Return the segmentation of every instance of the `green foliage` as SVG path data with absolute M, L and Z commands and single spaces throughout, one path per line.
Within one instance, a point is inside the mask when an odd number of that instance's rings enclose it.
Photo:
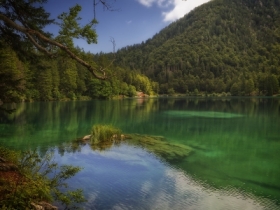
M 76 5 L 58 17 L 58 23 L 60 27 L 59 35 L 55 39 L 72 50 L 87 62 L 97 69 L 105 69 L 108 79 L 104 81 L 99 81 L 93 77 L 85 67 L 66 57 L 64 53 L 54 48 L 50 48 L 49 51 L 56 52 L 59 56 L 50 60 L 37 51 L 27 42 L 19 38 L 15 31 L 8 29 L 5 24 L 0 24 L 0 38 L 1 42 L 0 59 L 0 105 L 4 102 L 14 102 L 26 100 L 74 100 L 82 98 L 98 98 L 107 99 L 120 95 L 133 97 L 136 91 L 143 91 L 146 95 L 167 94 L 172 90 L 176 93 L 194 93 L 196 88 L 200 94 L 226 93 L 231 92 L 232 95 L 274 95 L 279 93 L 280 67 L 279 59 L 280 55 L 279 33 L 280 29 L 280 9 L 277 1 L 268 1 L 260 3 L 254 3 L 250 0 L 241 1 L 214 0 L 195 9 L 181 19 L 169 25 L 153 37 L 145 42 L 120 49 L 116 54 L 107 54 L 101 53 L 94 55 L 74 47 L 72 38 L 84 38 L 90 43 L 96 43 L 97 35 L 92 26 L 97 23 L 94 19 L 86 25 L 81 27 L 79 14 L 81 7 Z M 37 7 L 36 4 L 45 2 L 37 0 L 27 3 L 23 0 L 19 0 L 15 6 L 19 9 L 26 11 L 26 16 L 22 17 L 17 12 L 12 12 L 17 21 L 24 17 L 24 21 L 31 29 L 41 29 L 53 22 L 43 8 Z M 7 1 L 3 1 L 0 8 L 11 7 Z M 6 10 L 2 9 L 0 13 L 9 16 Z M 114 65 L 110 65 L 112 60 L 115 60 Z M 47 38 L 51 36 L 46 33 Z
M 20 153 L 15 151 L 13 151 L 3 147 L 0 147 L 0 157 L 4 157 L 7 161 L 15 163 L 18 163 L 18 158 L 20 155 Z
M 16 31 L 11 30 L 4 24 L 0 25 L 1 50 L 0 57 L 1 65 L 0 72 L 1 78 L 0 89 L 2 101 L 39 100 L 52 100 L 69 99 L 74 100 L 81 97 L 102 98 L 111 98 L 116 95 L 122 95 L 133 96 L 135 91 L 142 91 L 150 96 L 159 93 L 167 93 L 171 89 L 179 93 L 194 92 L 197 88 L 199 92 L 212 93 L 229 92 L 236 81 L 240 86 L 237 92 L 233 90 L 234 94 L 252 95 L 253 94 L 271 95 L 279 93 L 279 83 L 280 65 L 278 59 L 280 54 L 279 35 L 280 15 L 279 4 L 275 1 L 268 1 L 260 3 L 253 3 L 249 0 L 242 1 L 216 0 L 203 5 L 191 12 L 181 19 L 171 24 L 151 39 L 136 45 L 126 47 L 118 51 L 116 55 L 116 65 L 105 70 L 110 79 L 106 82 L 100 82 L 94 81 L 87 71 L 60 52 L 61 57 L 54 59 L 50 62 L 33 49 L 29 43 L 20 39 Z M 81 7 L 77 5 L 58 16 L 60 30 L 56 40 L 73 50 L 93 66 L 104 68 L 109 65 L 114 55 L 101 53 L 97 55 L 86 54 L 81 49 L 74 49 L 72 38 L 84 38 L 90 43 L 96 43 L 97 35 L 92 26 L 97 23 L 94 19 L 84 26 L 79 25 Z M 49 14 L 37 5 L 46 2 L 37 0 L 27 3 L 22 0 L 14 4 L 15 10 L 4 10 L 12 6 L 6 0 L 1 3 L 1 14 L 8 16 L 13 15 L 14 19 L 34 30 L 40 30 L 55 21 L 49 19 Z M 24 16 L 16 11 L 25 11 Z M 53 52 L 58 49 L 48 49 Z M 7 42 L 9 47 L 2 44 Z M 44 33 L 47 37 L 51 35 Z M 23 53 L 27 49 L 28 53 Z
M 96 20 L 89 21 L 91 22 L 87 24 L 83 27 L 80 26 L 78 22 L 82 18 L 78 17 L 78 15 L 81 10 L 82 9 L 80 5 L 75 5 L 75 6 L 69 9 L 69 13 L 65 12 L 58 16 L 58 19 L 61 20 L 60 26 L 59 37 L 58 35 L 57 39 L 59 42 L 64 44 L 69 47 L 73 47 L 73 44 L 72 39 L 75 38 L 79 39 L 80 38 L 85 38 L 88 44 L 95 43 L 97 43 L 97 36 L 96 32 L 92 28 L 94 24 L 98 24 Z
M 199 92 L 197 88 L 194 90 L 194 95 L 197 96 L 199 95 Z
M 74 100 L 82 98 L 95 98 L 108 99 L 120 95 L 132 97 L 136 95 L 136 91 L 142 91 L 146 94 L 151 95 L 158 93 L 159 89 L 158 83 L 152 81 L 146 76 L 135 71 L 131 71 L 127 69 L 113 66 L 107 69 L 109 77 L 107 80 L 99 80 L 95 78 L 83 67 L 72 60 L 61 56 L 55 59 L 51 59 L 41 56 L 39 52 L 35 60 L 21 62 L 17 56 L 15 51 L 8 47 L 0 49 L 0 76 L 0 86 L 1 100 L 4 102 L 15 102 L 25 100 L 31 101 L 36 100 L 48 101 L 57 100 Z M 106 56 L 97 57 L 98 61 L 98 65 L 107 65 L 108 59 Z M 80 52 L 88 62 L 93 62 L 93 55 L 87 54 Z
M 47 101 L 54 100 L 58 98 L 59 98 L 58 87 L 59 89 L 59 76 L 57 73 L 57 64 L 52 60 L 45 58 L 43 58 L 39 60 L 39 61 L 36 65 L 37 68 L 36 77 L 37 80 L 36 85 L 39 95 L 40 100 Z
M 238 96 L 239 95 L 240 87 L 238 83 L 234 83 L 231 88 L 230 91 L 231 95 L 234 96 Z
M 97 124 L 99 125 L 95 125 L 92 127 L 91 136 L 91 142 L 94 144 L 100 143 L 101 142 L 112 141 L 116 139 L 120 138 L 121 132 L 121 130 L 111 125 L 101 125 Z
M 175 93 L 174 89 L 173 88 L 169 88 L 167 92 L 168 95 L 174 95 Z
M 152 85 L 152 81 L 144 75 L 137 72 L 132 72 L 127 68 L 122 68 L 112 65 L 112 60 L 114 60 L 114 56 L 101 53 L 97 55 L 86 53 L 81 49 L 74 47 L 73 39 L 85 39 L 89 44 L 97 42 L 97 35 L 93 26 L 97 24 L 96 20 L 91 20 L 87 25 L 81 25 L 81 18 L 78 16 L 82 8 L 78 4 L 68 10 L 68 12 L 64 12 L 55 20 L 49 19 L 49 14 L 44 9 L 43 4 L 47 1 L 36 0 L 32 1 L 18 0 L 16 4 L 6 1 L 2 1 L 0 5 L 0 48 L 0 107 L 4 103 L 11 102 L 40 100 L 44 101 L 59 100 L 74 100 L 82 98 L 112 98 L 117 95 L 134 96 L 136 91 L 140 90 L 150 95 L 154 94 L 154 86 L 156 89 L 156 84 Z M 52 41 L 46 42 L 38 36 L 31 34 L 29 35 L 34 38 L 34 42 L 27 38 L 25 32 L 16 30 L 14 25 L 6 24 L 6 18 L 18 25 L 39 32 L 44 36 L 56 42 L 60 43 L 52 47 Z M 95 69 L 105 71 L 108 78 L 106 81 L 97 81 L 89 71 L 82 64 L 74 62 L 76 55 Z M 59 33 L 57 37 L 43 31 L 46 26 L 54 23 L 59 26 Z M 56 55 L 50 59 L 33 47 L 37 44 L 47 51 Z M 66 48 L 75 54 L 69 55 L 62 49 Z M 57 47 L 61 45 L 65 47 Z
M 0 72 L 4 75 L 1 78 L 7 85 L 0 90 L 3 92 L 2 97 L 2 101 L 16 101 L 24 99 L 31 100 L 40 100 L 45 101 L 69 99 L 74 100 L 78 98 L 101 98 L 105 99 L 112 98 L 117 95 L 123 95 L 131 97 L 135 96 L 137 90 L 142 90 L 147 94 L 154 95 L 158 88 L 158 84 L 150 80 L 145 76 L 138 73 L 119 68 L 120 71 L 124 72 L 124 76 L 121 74 L 104 81 L 93 78 L 86 70 L 71 60 L 64 58 L 52 59 L 52 60 L 42 57 L 36 62 L 28 64 L 28 69 L 24 68 L 21 72 L 13 63 L 13 69 L 7 67 L 7 76 L 4 77 L 5 71 Z M 2 65 L 4 65 L 4 53 L 2 53 Z M 7 77 L 15 80 L 8 83 Z M 4 52 L 12 52 L 16 60 L 16 55 L 12 50 Z M 11 56 L 6 58 L 6 60 L 12 60 Z M 19 81 L 16 79 L 21 76 L 23 78 Z M 24 65 L 17 60 L 20 64 L 18 67 Z M 26 77 L 24 74 L 26 71 Z
M 49 18 L 50 13 L 46 12 L 42 4 L 47 2 L 47 0 L 34 0 L 30 1 L 22 0 L 18 0 L 15 2 L 17 3 L 5 0 L 2 0 L 0 4 L 0 14 L 10 18 L 12 20 L 25 27 L 32 30 L 36 30 L 42 32 L 46 37 L 50 37 L 50 33 L 44 33 L 43 30 L 47 25 L 54 23 L 54 20 Z M 34 52 L 32 52 L 33 46 L 24 36 L 20 34 L 18 30 L 14 30 L 7 24 L 5 24 L 1 19 L 0 30 L 0 39 L 2 40 L 13 49 L 21 60 L 28 59 L 35 60 L 34 56 Z M 46 45 L 36 38 L 36 42 L 44 46 Z
M 197 88 L 200 92 L 213 93 L 229 92 L 234 82 L 241 82 L 240 90 L 234 91 L 234 95 L 250 95 L 254 94 L 271 95 L 276 94 L 279 90 L 274 78 L 274 85 L 267 84 L 264 80 L 272 80 L 272 78 L 265 79 L 266 76 L 273 75 L 278 79 L 280 74 L 280 65 L 279 61 L 280 51 L 279 39 L 280 23 L 280 9 L 278 1 L 255 2 L 250 0 L 239 0 L 235 1 L 225 0 L 214 0 L 197 8 L 182 18 L 172 23 L 157 34 L 153 38 L 139 44 L 122 48 L 116 54 L 116 64 L 126 68 L 136 69 L 140 71 L 151 79 L 159 83 L 159 93 L 166 93 L 171 87 L 178 93 L 193 92 Z M 259 81 L 256 78 L 261 77 Z
M 254 83 L 252 79 L 250 79 L 245 82 L 245 86 L 244 90 L 246 95 L 251 95 L 254 90 Z
M 272 95 L 278 93 L 279 89 L 279 81 L 277 80 L 277 76 L 273 74 L 269 74 L 263 73 L 264 74 L 260 74 L 258 78 L 259 89 L 262 94 L 271 96 Z
M 128 88 L 127 95 L 130 97 L 132 97 L 136 95 L 136 90 L 135 86 L 131 85 L 129 85 Z
M 46 201 L 50 202 L 55 201 L 59 202 L 67 208 L 75 208 L 77 204 L 85 201 L 81 190 L 67 191 L 68 183 L 67 185 L 67 180 L 73 176 L 81 170 L 81 168 L 67 165 L 60 166 L 54 162 L 52 153 L 49 153 L 42 157 L 35 151 L 28 151 L 21 153 L 11 151 L 0 147 L 0 157 L 4 156 L 10 161 L 18 167 L 17 173 L 19 178 L 11 181 L 10 182 L 6 181 L 3 182 L 6 188 L 6 194 L 0 201 L 0 206 L 1 208 L 5 206 L 9 209 L 31 209 L 31 203 L 34 202 Z
M 11 48 L 0 42 L 0 94 L 1 98 L 0 99 L 4 102 L 11 102 L 15 101 L 17 102 L 23 100 L 24 97 L 23 94 L 25 87 L 25 83 L 24 79 L 26 70 L 24 64 L 21 62 L 16 54 Z

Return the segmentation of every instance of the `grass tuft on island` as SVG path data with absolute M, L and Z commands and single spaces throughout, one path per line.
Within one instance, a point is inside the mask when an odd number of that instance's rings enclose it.
M 121 139 L 121 130 L 111 125 L 103 125 L 97 124 L 99 125 L 95 125 L 92 127 L 91 136 L 91 142 L 92 144 L 96 144 L 104 142 L 110 142 L 115 141 Z
M 127 143 L 127 144 L 140 147 L 151 153 L 152 153 L 168 162 L 181 161 L 192 153 L 192 148 L 185 145 L 179 144 L 175 144 L 168 142 L 168 140 L 161 136 L 144 135 L 136 134 L 123 134 L 121 130 L 111 125 L 103 125 L 97 124 L 92 127 L 91 135 L 88 135 L 83 138 L 79 140 L 83 143 L 89 143 L 92 149 L 102 151 L 110 148 L 114 145 L 118 145 L 122 142 Z

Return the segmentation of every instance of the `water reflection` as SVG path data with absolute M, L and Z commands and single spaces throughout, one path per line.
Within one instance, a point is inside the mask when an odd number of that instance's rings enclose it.
M 84 165 L 84 170 L 71 180 L 72 187 L 82 187 L 85 191 L 88 201 L 83 209 L 154 209 L 203 210 L 207 209 L 212 210 L 235 210 L 244 209 L 248 210 L 279 209 L 276 205 L 268 199 L 262 198 L 257 198 L 251 194 L 231 188 L 224 190 L 216 189 L 191 177 L 185 172 L 177 168 L 171 166 L 162 161 L 152 154 L 140 148 L 132 147 L 126 144 L 122 144 L 117 147 L 113 147 L 105 152 L 94 151 L 87 145 L 82 147 L 79 153 L 66 153 L 61 157 L 57 153 L 57 158 L 61 158 L 64 164 L 70 163 L 76 165 Z
M 10 115 L 6 113 L 0 113 L 0 140 L 9 147 L 26 148 L 27 143 L 30 148 L 36 148 L 45 144 L 48 146 L 54 146 L 59 142 L 68 141 L 84 135 L 90 131 L 93 124 L 104 124 L 108 123 L 121 127 L 122 124 L 132 122 L 131 126 L 149 119 L 150 113 L 156 111 L 159 103 L 157 101 L 149 100 L 145 100 L 141 101 L 137 100 L 115 100 L 111 101 L 90 101 L 76 102 L 72 101 L 68 102 L 60 102 L 24 103 L 17 105 L 16 112 Z
M 253 204 L 255 209 L 264 209 L 266 201 L 269 209 L 272 201 L 280 207 L 280 152 L 280 98 L 234 98 L 228 99 L 206 98 L 162 98 L 160 99 L 102 101 L 74 102 L 26 103 L 19 105 L 15 113 L 11 115 L 0 113 L 0 143 L 5 146 L 18 149 L 37 148 L 44 154 L 51 146 L 57 149 L 59 161 L 71 161 L 75 157 L 73 161 L 84 167 L 87 175 L 83 175 L 88 182 L 92 183 L 92 187 L 85 185 L 88 190 L 88 197 L 95 201 L 95 205 L 114 207 L 116 204 L 120 209 L 130 208 L 135 205 L 140 209 L 150 208 L 153 203 L 163 203 L 154 205 L 165 208 L 164 197 L 177 199 L 173 194 L 180 190 L 173 185 L 164 183 L 169 180 L 165 172 L 169 170 L 185 175 L 184 181 L 192 180 L 200 186 L 203 192 L 209 190 L 221 194 L 220 199 L 231 201 L 228 205 L 244 205 L 244 209 L 251 209 L 251 202 L 258 202 Z M 93 124 L 111 124 L 121 129 L 125 133 L 135 133 L 160 136 L 164 136 L 168 143 L 189 146 L 193 149 L 190 157 L 168 161 L 168 155 L 160 157 L 163 163 L 149 152 L 143 152 L 142 147 L 125 145 L 126 150 L 120 149 L 124 146 L 109 148 L 105 150 L 93 151 L 87 146 L 80 146 L 76 144 L 66 145 L 74 139 L 88 134 Z M 123 157 L 119 153 L 123 152 L 133 155 L 134 151 L 137 158 L 129 156 L 139 168 L 135 169 L 131 163 L 131 170 L 138 170 L 139 176 L 127 169 L 122 173 L 120 170 L 125 169 L 130 161 L 116 160 L 111 157 L 105 157 L 113 151 L 118 151 L 113 154 L 117 157 Z M 194 209 L 200 209 L 198 202 L 207 203 L 212 206 L 210 193 L 206 195 L 200 192 L 199 197 L 195 197 L 196 203 Z M 111 198 L 110 190 L 121 194 L 127 192 L 126 198 L 127 202 L 119 203 L 123 199 L 121 195 Z M 186 188 L 192 188 L 186 184 L 184 190 L 186 198 L 180 196 L 183 200 L 187 199 L 190 192 Z M 179 208 L 185 201 L 179 201 L 171 204 Z M 117 173 L 112 178 L 102 172 L 110 174 Z M 139 199 L 145 203 L 147 199 L 150 204 L 140 204 Z M 135 183 L 134 190 L 128 188 Z M 203 196 L 209 198 L 209 201 L 203 200 Z M 238 198 L 244 198 L 246 203 L 242 201 Z M 115 162 L 120 169 L 114 167 Z M 125 180 L 131 180 L 127 185 Z M 193 201 L 186 204 L 191 206 Z M 127 176 L 125 172 L 129 174 L 134 177 Z M 171 205 L 170 200 L 166 206 Z M 146 161 L 146 156 L 151 158 Z M 103 180 L 103 176 L 109 178 Z M 96 180 L 92 179 L 96 176 Z M 175 183 L 174 179 L 171 183 Z

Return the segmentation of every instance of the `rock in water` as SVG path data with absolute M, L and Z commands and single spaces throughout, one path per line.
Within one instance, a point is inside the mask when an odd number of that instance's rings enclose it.
M 90 140 L 91 136 L 92 135 L 87 135 L 83 137 L 82 140 Z
M 42 202 L 44 201 L 37 203 L 32 202 L 31 204 L 35 210 L 58 210 L 58 208 L 46 202 Z

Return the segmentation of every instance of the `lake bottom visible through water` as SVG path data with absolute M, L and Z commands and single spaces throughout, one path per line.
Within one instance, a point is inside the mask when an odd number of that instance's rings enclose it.
M 60 164 L 69 164 L 82 167 L 82 171 L 68 181 L 71 189 L 79 188 L 83 189 L 87 201 L 81 208 L 86 209 L 142 209 L 215 210 L 280 210 L 280 128 L 280 98 L 228 98 L 224 99 L 198 98 L 161 98 L 159 99 L 137 99 L 100 101 L 28 103 L 19 104 L 14 115 L 0 114 L 0 144 L 9 148 L 22 150 L 31 149 L 36 149 L 43 155 L 46 151 L 55 150 L 55 160 Z M 69 144 L 74 140 L 90 133 L 91 129 L 94 124 L 109 124 L 121 129 L 126 134 L 138 134 L 144 136 L 155 136 L 165 142 L 164 147 L 154 150 L 152 145 L 145 146 L 126 142 L 101 149 L 95 148 L 87 144 L 75 149 L 69 148 Z M 165 146 L 172 148 L 174 145 L 182 149 L 191 148 L 190 153 L 174 155 Z
M 157 209 L 200 210 L 233 210 L 244 209 L 248 210 L 279 209 L 279 206 L 266 198 L 261 198 L 249 193 L 230 187 L 223 189 L 217 189 L 197 180 L 180 169 L 171 166 L 152 154 L 141 148 L 134 147 L 124 143 L 118 146 L 114 146 L 110 149 L 105 151 L 93 151 L 88 145 L 81 148 L 80 152 L 72 153 L 65 153 L 62 157 L 56 152 L 57 159 L 60 159 L 61 164 L 70 164 L 78 166 L 82 165 L 84 169 L 71 180 L 71 187 L 76 188 L 83 188 L 87 202 L 82 209 Z

